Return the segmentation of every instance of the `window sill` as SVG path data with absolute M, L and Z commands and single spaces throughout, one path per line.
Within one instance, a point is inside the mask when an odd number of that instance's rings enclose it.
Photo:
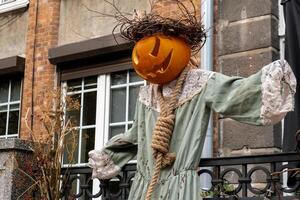
M 0 14 L 3 13 L 9 12 L 10 11 L 15 10 L 26 7 L 29 3 L 29 0 L 17 0 L 14 2 L 8 3 L 1 5 L 0 6 Z

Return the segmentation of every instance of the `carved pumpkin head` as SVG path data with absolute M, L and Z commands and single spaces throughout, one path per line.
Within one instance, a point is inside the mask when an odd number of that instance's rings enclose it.
M 191 53 L 191 49 L 187 43 L 182 39 L 177 37 L 167 36 L 161 34 L 157 34 L 152 36 L 146 37 L 138 41 L 134 47 L 132 55 L 132 59 L 135 70 L 139 76 L 148 81 L 152 83 L 161 84 L 169 82 L 177 78 L 177 77 L 182 71 L 189 62 Z

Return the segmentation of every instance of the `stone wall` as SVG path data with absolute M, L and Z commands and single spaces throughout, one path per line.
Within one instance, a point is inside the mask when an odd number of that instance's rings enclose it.
M 27 27 L 28 16 L 28 12 L 23 9 L 12 12 L 6 13 L 0 15 L 0 59 L 12 56 L 20 55 L 24 56 L 25 52 L 25 46 L 26 42 L 25 42 Z
M 217 61 L 216 70 L 227 75 L 236 76 L 241 76 L 246 77 L 260 70 L 265 65 L 279 58 L 278 16 L 278 1 L 274 0 L 217 0 L 218 5 L 216 27 L 216 63 Z M 281 125 L 262 127 L 248 125 L 242 124 L 230 119 L 225 118 L 218 120 L 218 129 L 220 146 L 219 153 L 223 156 L 228 156 L 237 154 L 254 153 L 270 153 L 278 151 L 281 146 Z
M 180 16 L 180 12 L 181 12 L 176 1 L 172 0 L 156 0 L 155 3 L 154 5 L 153 3 L 153 12 L 158 14 L 164 17 L 172 18 L 176 19 Z M 191 3 L 192 1 L 194 5 L 196 10 L 196 14 L 199 19 L 200 17 L 200 9 L 201 1 L 199 0 L 182 0 L 179 2 L 183 3 L 190 12 L 193 12 L 194 8 Z
M 29 173 L 27 174 L 30 175 L 30 171 L 32 168 L 33 161 L 32 152 L 29 147 L 29 143 L 18 139 L 2 139 L 0 142 L 0 186 L 1 184 L 0 191 L 0 200 L 16 200 L 19 196 L 21 200 L 22 199 L 32 199 L 30 197 L 26 198 L 27 194 L 21 195 L 33 184 L 30 180 L 25 173 Z

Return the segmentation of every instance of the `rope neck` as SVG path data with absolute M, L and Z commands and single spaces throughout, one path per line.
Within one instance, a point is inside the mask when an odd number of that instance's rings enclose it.
M 155 188 L 155 186 L 159 178 L 161 169 L 166 167 L 172 165 L 176 158 L 175 153 L 169 153 L 169 144 L 172 136 L 173 130 L 175 123 L 175 116 L 174 112 L 178 103 L 178 97 L 182 90 L 182 88 L 188 72 L 188 67 L 186 67 L 177 80 L 176 85 L 172 92 L 170 99 L 169 98 L 167 102 L 164 98 L 162 92 L 162 88 L 161 84 L 158 88 L 158 100 L 160 105 L 161 111 L 153 131 L 152 137 L 152 141 L 151 146 L 153 150 L 153 155 L 155 162 L 155 166 L 153 174 L 151 180 L 150 184 L 149 184 L 146 196 L 146 200 L 151 200 L 151 197 Z

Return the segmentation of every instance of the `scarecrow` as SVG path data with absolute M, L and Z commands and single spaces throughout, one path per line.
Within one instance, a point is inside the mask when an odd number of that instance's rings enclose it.
M 282 60 L 276 61 L 264 67 L 257 73 L 247 78 L 235 77 L 229 77 L 219 73 L 198 69 L 195 60 L 190 57 L 200 50 L 205 40 L 205 31 L 196 16 L 194 4 L 190 1 L 194 11 L 190 12 L 182 2 L 175 0 L 182 16 L 176 19 L 164 17 L 154 13 L 146 14 L 136 13 L 134 18 L 129 19 L 120 12 L 116 17 L 120 23 L 120 32 L 123 37 L 135 43 L 132 53 L 132 61 L 137 74 L 149 82 L 146 86 L 141 87 L 135 111 L 135 118 L 132 128 L 126 132 L 112 138 L 102 150 L 94 150 L 89 153 L 89 163 L 93 170 L 92 177 L 102 179 L 109 179 L 117 175 L 125 164 L 136 156 L 137 162 L 137 169 L 129 196 L 130 200 L 154 199 L 181 200 L 201 200 L 199 178 L 197 170 L 200 161 L 211 110 L 241 122 L 256 125 L 268 125 L 280 121 L 288 111 L 293 110 L 293 96 L 295 92 L 296 82 L 294 75 L 287 62 Z

